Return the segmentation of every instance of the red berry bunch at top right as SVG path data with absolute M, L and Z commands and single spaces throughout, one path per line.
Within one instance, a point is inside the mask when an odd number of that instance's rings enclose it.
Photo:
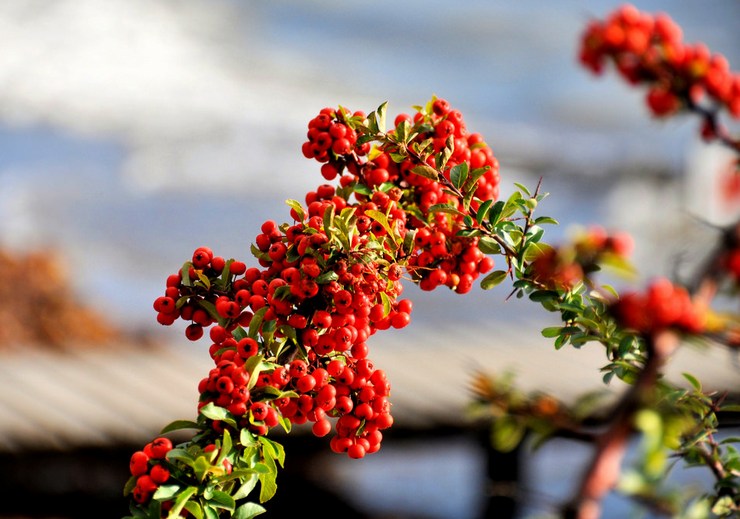
M 587 27 L 582 37 L 579 58 L 582 64 L 595 73 L 602 73 L 606 61 L 612 61 L 622 77 L 632 84 L 643 84 L 648 86 L 646 101 L 649 108 L 655 116 L 667 116 L 684 109 L 696 106 L 704 101 L 716 109 L 726 109 L 734 118 L 740 118 L 740 74 L 731 71 L 727 60 L 721 54 L 713 53 L 703 44 L 687 44 L 682 42 L 682 30 L 668 15 L 661 13 L 654 15 L 642 12 L 627 3 L 603 20 L 594 20 Z M 703 130 L 705 138 L 715 138 L 713 124 L 706 124 Z

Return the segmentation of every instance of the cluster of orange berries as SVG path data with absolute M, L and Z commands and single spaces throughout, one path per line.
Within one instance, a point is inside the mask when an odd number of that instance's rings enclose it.
M 170 479 L 170 471 L 166 456 L 173 447 L 171 440 L 165 437 L 158 437 L 145 445 L 143 449 L 132 453 L 129 464 L 130 473 L 135 479 L 135 484 L 131 495 L 136 503 L 143 504 L 149 501 L 156 490 Z
M 405 263 L 414 281 L 424 290 L 445 286 L 461 294 L 470 291 L 476 279 L 493 268 L 493 259 L 479 252 L 477 238 L 459 236 L 458 232 L 463 228 L 463 214 L 446 211 L 435 211 L 434 207 L 446 204 L 464 214 L 460 197 L 446 189 L 453 168 L 464 163 L 469 172 L 475 172 L 476 182 L 472 208 L 487 200 L 496 200 L 499 193 L 499 162 L 480 134 L 468 131 L 462 114 L 442 98 L 434 98 L 427 106 L 419 108 L 413 115 L 399 113 L 394 120 L 395 127 L 388 134 L 398 133 L 400 125 L 407 124 L 413 138 L 408 144 L 409 150 L 423 143 L 428 153 L 410 154 L 398 159 L 392 144 L 386 143 L 368 151 L 365 141 L 342 153 L 330 146 L 323 155 L 313 152 L 317 145 L 316 123 L 328 132 L 341 133 L 336 127 L 346 127 L 343 135 L 350 134 L 354 121 L 364 122 L 364 113 L 356 112 L 350 115 L 346 110 L 326 108 L 309 124 L 308 139 L 303 147 L 305 156 L 323 162 L 321 172 L 326 180 L 338 178 L 342 187 L 355 189 L 359 201 L 385 193 L 392 199 L 399 214 L 393 214 L 396 219 L 404 218 L 403 229 L 415 231 L 415 249 Z M 445 179 L 436 180 L 414 173 L 414 169 L 423 164 L 436 168 L 436 157 L 446 149 L 450 150 L 448 159 L 441 172 Z M 373 194 L 364 193 L 358 185 Z
M 620 325 L 644 335 L 649 335 L 669 328 L 692 334 L 700 333 L 704 329 L 706 321 L 706 308 L 693 302 L 687 289 L 662 277 L 653 281 L 648 287 L 644 293 L 631 292 L 623 295 L 612 305 L 612 312 Z
M 628 233 L 620 231 L 609 233 L 603 227 L 594 225 L 582 232 L 570 243 L 557 247 L 547 247 L 531 262 L 530 267 L 531 278 L 547 289 L 570 289 L 583 280 L 585 276 L 597 270 L 604 259 L 610 255 L 625 259 L 631 255 L 634 245 L 633 239 Z
M 170 326 L 180 319 L 186 322 L 185 336 L 193 342 L 207 336 L 214 365 L 199 383 L 199 422 L 205 426 L 198 441 L 216 442 L 227 429 L 232 438 L 245 429 L 261 437 L 275 427 L 308 424 L 316 437 L 331 435 L 330 448 L 356 459 L 379 450 L 384 431 L 394 423 L 389 407 L 390 384 L 383 369 L 376 369 L 368 356 L 367 340 L 379 330 L 404 328 L 411 320 L 412 302 L 401 297 L 405 272 L 426 291 L 444 285 L 462 294 L 470 290 L 477 276 L 492 269 L 494 262 L 479 250 L 477 238 L 457 236 L 464 225 L 462 214 L 432 210 L 439 203 L 462 211 L 461 200 L 449 191 L 452 168 L 464 163 L 474 180 L 472 206 L 498 198 L 498 162 L 480 135 L 468 133 L 460 113 L 443 100 L 435 98 L 413 116 L 399 115 L 391 133 L 410 126 L 415 152 L 401 157 L 385 144 L 372 145 L 364 113 L 324 109 L 310 121 L 302 154 L 321 163 L 321 174 L 327 182 L 338 178 L 338 186 L 326 183 L 307 193 L 304 202 L 290 201 L 290 223 L 263 222 L 250 250 L 260 265 L 252 268 L 242 262 L 216 255 L 209 247 L 198 247 L 181 269 L 167 277 L 165 291 L 152 303 L 159 323 Z M 143 479 L 132 497 L 140 505 L 146 504 L 155 489 L 142 469 L 154 459 L 143 451 L 136 454 L 136 477 Z M 411 171 L 425 163 L 445 178 L 432 179 Z M 446 166 L 437 165 L 434 157 L 446 153 Z M 224 409 L 227 414 L 205 412 L 204 407 Z
M 622 77 L 632 84 L 646 84 L 649 88 L 646 98 L 647 105 L 655 116 L 670 115 L 691 103 L 697 104 L 707 95 L 716 106 L 723 107 L 736 118 L 740 118 L 740 74 L 731 71 L 727 60 L 721 54 L 713 53 L 702 43 L 692 45 L 682 42 L 682 29 L 665 13 L 653 15 L 640 11 L 632 5 L 626 4 L 615 11 L 604 20 L 594 20 L 587 27 L 583 35 L 580 50 L 580 61 L 595 73 L 600 73 L 608 60 L 612 61 Z M 711 137 L 712 128 L 704 127 L 705 137 Z

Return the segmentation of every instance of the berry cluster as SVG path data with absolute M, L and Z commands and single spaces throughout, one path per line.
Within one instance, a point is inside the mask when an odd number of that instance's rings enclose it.
M 676 285 L 666 278 L 658 278 L 652 282 L 644 293 L 631 292 L 624 295 L 612 305 L 612 313 L 620 325 L 626 328 L 634 330 L 644 335 L 648 335 L 669 328 L 692 334 L 700 333 L 704 329 L 706 318 L 706 310 L 693 302 L 689 293 L 684 287 Z
M 601 265 L 605 263 L 623 263 L 632 252 L 634 245 L 632 237 L 624 232 L 618 232 L 609 233 L 603 228 L 599 226 L 591 226 L 574 237 L 573 241 L 569 243 L 556 248 L 552 247 L 543 248 L 539 255 L 533 259 L 530 265 L 530 276 L 533 281 L 548 289 L 568 289 L 572 288 L 590 274 L 600 269 Z
M 706 94 L 717 107 L 723 107 L 736 118 L 740 117 L 740 74 L 732 72 L 724 56 L 712 52 L 703 44 L 690 45 L 682 42 L 682 32 L 679 26 L 665 14 L 652 15 L 642 12 L 629 4 L 621 7 L 603 20 L 592 21 L 583 34 L 580 55 L 581 62 L 596 74 L 602 71 L 607 60 L 612 60 L 620 74 L 631 84 L 643 83 L 650 86 L 645 100 L 655 116 L 665 116 L 699 102 Z M 705 127 L 705 136 L 711 137 L 712 128 Z
M 249 267 L 243 262 L 215 255 L 209 247 L 198 247 L 178 271 L 168 276 L 163 294 L 152 303 L 159 323 L 169 326 L 180 320 L 186 321 L 185 334 L 189 340 L 210 339 L 209 353 L 215 365 L 198 384 L 199 433 L 193 441 L 197 445 L 218 443 L 220 439 L 254 437 L 263 441 L 272 428 L 307 425 L 318 438 L 333 434 L 329 443 L 332 450 L 356 459 L 379 450 L 385 429 L 391 426 L 390 384 L 383 369 L 376 369 L 368 356 L 367 340 L 379 330 L 404 328 L 411 322 L 412 302 L 401 297 L 405 272 L 426 291 L 444 285 L 462 294 L 470 290 L 477 275 L 490 271 L 494 262 L 478 249 L 478 238 L 458 235 L 466 227 L 460 180 L 454 181 L 463 165 L 468 178 L 466 204 L 475 208 L 498 197 L 498 162 L 480 135 L 468 133 L 461 115 L 444 100 L 435 98 L 413 116 L 398 115 L 395 128 L 384 135 L 370 128 L 364 113 L 324 108 L 310 123 L 302 154 L 321 163 L 321 173 L 326 181 L 338 180 L 338 186 L 326 183 L 307 193 L 304 202 L 289 200 L 291 222 L 282 224 L 269 220 L 262 224 L 250 249 L 259 266 Z M 147 483 L 153 476 L 138 466 L 134 500 L 143 505 L 156 489 Z M 164 465 L 142 451 L 143 465 Z M 422 175 L 412 171 L 421 165 L 435 174 Z M 401 154 L 399 147 L 401 133 L 409 137 Z M 183 468 L 177 477 L 187 480 L 189 468 Z
M 484 201 L 497 199 L 499 190 L 499 164 L 492 151 L 479 133 L 468 133 L 462 114 L 443 99 L 434 98 L 424 107 L 419 107 L 414 115 L 400 114 L 394 119 L 395 128 L 389 131 L 388 135 L 401 134 L 414 136 L 406 146 L 407 154 L 399 154 L 394 143 L 387 141 L 370 150 L 353 148 L 342 154 L 332 147 L 327 153 L 314 156 L 323 164 L 321 170 L 323 177 L 331 181 L 339 176 L 342 187 L 353 189 L 358 200 L 390 199 L 398 213 L 393 216 L 401 219 L 401 209 L 405 214 L 404 228 L 415 232 L 414 250 L 405 264 L 414 281 L 424 290 L 432 290 L 439 286 L 446 286 L 461 294 L 469 291 L 480 274 L 490 271 L 493 267 L 493 259 L 479 252 L 477 239 L 457 235 L 463 227 L 464 214 L 461 196 L 449 189 L 451 173 L 456 166 L 464 164 L 476 183 L 471 206 L 475 208 Z M 357 112 L 350 117 L 345 110 L 326 108 L 309 124 L 308 139 L 304 145 L 304 155 L 310 158 L 316 145 L 316 123 L 325 128 L 345 127 L 358 130 L 362 137 L 374 137 L 367 130 L 364 114 Z M 414 173 L 414 169 L 421 165 L 437 168 L 437 158 L 446 151 L 449 157 L 439 171 L 444 178 L 434 179 Z M 442 205 L 453 211 L 438 211 Z M 385 204 L 377 203 L 382 210 Z
M 170 468 L 165 456 L 173 447 L 171 440 L 165 437 L 158 437 L 145 445 L 143 449 L 135 452 L 131 455 L 129 466 L 131 475 L 135 478 L 135 484 L 132 491 L 132 495 L 135 502 L 141 504 L 147 503 L 156 490 L 170 479 Z

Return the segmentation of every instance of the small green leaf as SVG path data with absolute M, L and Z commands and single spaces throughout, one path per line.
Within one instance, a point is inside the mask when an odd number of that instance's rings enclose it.
M 483 221 L 486 217 L 490 208 L 495 202 L 491 199 L 485 201 L 481 204 L 476 212 L 476 220 L 479 225 L 481 225 Z
M 551 327 L 547 327 L 542 330 L 541 333 L 543 337 L 550 338 L 554 338 L 560 336 L 563 328 L 560 326 L 555 326 Z
M 527 187 L 520 183 L 516 182 L 514 182 L 514 184 L 518 189 L 529 197 L 531 197 L 531 193 Z
M 188 261 L 189 262 L 185 262 L 181 268 L 181 281 L 182 285 L 190 287 L 192 284 L 189 273 L 192 266 L 192 262 Z
M 459 190 L 462 189 L 468 176 L 468 165 L 466 162 L 462 162 L 457 164 L 450 169 L 450 180 L 453 186 Z
M 697 378 L 692 375 L 688 373 L 682 373 L 682 376 L 693 386 L 696 391 L 701 392 L 702 390 L 702 386 L 700 382 Z
M 288 199 L 285 203 L 291 208 L 292 208 L 302 222 L 305 217 L 305 212 L 303 207 L 299 201 L 292 199 Z
M 514 417 L 505 415 L 493 421 L 491 435 L 492 445 L 498 450 L 502 452 L 509 452 L 518 446 L 523 438 L 526 431 L 526 427 Z
M 507 271 L 502 270 L 498 270 L 492 272 L 487 275 L 481 280 L 480 285 L 482 289 L 487 290 L 491 289 L 500 284 L 507 276 Z
M 501 219 L 505 204 L 504 202 L 499 200 L 500 201 L 495 202 L 489 211 L 488 214 L 489 221 L 492 226 L 496 226 Z
M 325 271 L 315 279 L 316 283 L 320 285 L 329 283 L 338 279 L 338 274 L 333 271 Z
M 537 225 L 550 224 L 558 225 L 559 223 L 558 221 L 553 218 L 546 216 L 542 216 L 537 218 L 533 221 L 533 224 Z
M 249 327 L 248 336 L 252 338 L 256 339 L 261 326 L 263 321 L 264 316 L 268 310 L 270 306 L 266 305 L 255 312 L 250 322 Z

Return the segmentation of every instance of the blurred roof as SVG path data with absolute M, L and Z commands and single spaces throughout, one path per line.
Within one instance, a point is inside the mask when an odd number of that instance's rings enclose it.
M 12 452 L 43 449 L 64 450 L 79 447 L 97 447 L 145 444 L 173 419 L 195 419 L 198 382 L 213 365 L 208 356 L 195 354 L 184 338 L 182 344 L 137 345 L 130 343 L 112 344 L 108 347 L 81 347 L 62 350 L 21 346 L 0 351 L 0 451 Z M 568 401 L 583 392 L 603 388 L 597 369 L 605 362 L 600 347 L 588 347 L 578 351 L 568 348 L 557 351 L 530 326 L 527 330 L 503 329 L 495 323 L 475 327 L 456 327 L 448 324 L 439 329 L 416 330 L 413 337 L 400 331 L 374 338 L 371 355 L 376 367 L 386 370 L 392 385 L 392 410 L 396 428 L 426 429 L 442 426 L 464 427 L 469 422 L 465 409 L 472 397 L 468 390 L 473 373 L 477 370 L 494 373 L 512 369 L 523 389 L 548 391 Z M 670 377 L 681 382 L 681 372 L 688 371 L 705 382 L 705 389 L 729 389 L 738 395 L 740 366 L 736 359 L 720 348 L 700 351 L 687 346 L 677 354 L 668 371 Z M 619 384 L 614 384 L 610 390 L 619 390 Z

